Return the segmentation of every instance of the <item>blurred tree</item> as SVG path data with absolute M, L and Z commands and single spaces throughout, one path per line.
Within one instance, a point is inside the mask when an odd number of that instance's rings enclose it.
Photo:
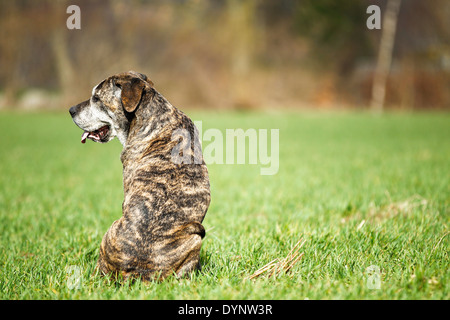
M 391 67 L 397 22 L 398 15 L 399 9 L 400 11 L 401 0 L 388 0 L 388 2 L 382 25 L 382 33 L 380 41 L 377 63 L 373 82 L 371 108 L 376 112 L 380 112 L 384 109 L 386 85 L 387 78 Z
M 256 0 L 250 0 L 244 1 L 236 0 L 227 0 L 227 19 L 229 42 L 231 44 L 229 48 L 231 73 L 233 78 L 232 83 L 232 98 L 236 104 L 242 107 L 251 104 L 246 92 L 248 87 L 244 84 L 248 81 L 247 77 L 252 67 L 252 58 L 254 58 L 256 49 L 256 44 L 258 40 L 258 30 L 256 20 Z
M 52 1 L 52 5 L 49 12 L 53 17 L 56 26 L 51 29 L 51 45 L 55 59 L 56 72 L 62 96 L 64 97 L 63 104 L 68 103 L 75 100 L 77 94 L 77 90 L 73 90 L 76 86 L 75 67 L 73 61 L 70 56 L 69 51 L 70 49 L 68 41 L 68 31 L 65 27 L 66 23 L 64 19 L 69 17 L 69 15 L 63 15 L 60 13 L 66 13 L 66 8 L 71 4 L 66 0 L 62 0 L 60 1 Z
M 366 12 L 367 4 L 359 0 L 342 0 L 338 1 L 330 0 L 303 0 L 298 3 L 295 12 L 295 28 L 298 33 L 306 37 L 310 40 L 312 54 L 311 57 L 321 65 L 325 65 L 327 69 L 334 68 L 341 76 L 347 76 L 353 70 L 358 57 L 370 55 L 371 51 L 370 41 L 366 26 L 366 21 L 367 17 Z
M 5 94 L 6 105 L 14 105 L 17 94 L 20 88 L 19 77 L 20 60 L 19 59 L 22 48 L 22 39 L 24 36 L 26 30 L 21 22 L 21 20 L 16 18 L 20 11 L 18 4 L 14 1 L 0 1 L 0 8 L 1 15 L 0 24 L 0 58 L 2 62 L 0 70 L 0 78 L 9 79 L 9 81 L 5 82 L 3 87 Z

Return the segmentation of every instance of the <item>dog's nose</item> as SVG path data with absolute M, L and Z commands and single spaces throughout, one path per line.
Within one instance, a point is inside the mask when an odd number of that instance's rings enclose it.
M 76 113 L 75 106 L 74 106 L 70 108 L 69 111 L 70 115 L 73 117 L 75 114 Z

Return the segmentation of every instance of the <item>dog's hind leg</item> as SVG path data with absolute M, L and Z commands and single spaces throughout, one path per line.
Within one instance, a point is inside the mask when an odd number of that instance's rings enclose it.
M 197 222 L 191 222 L 181 227 L 175 234 L 176 242 L 171 244 L 176 248 L 175 250 L 176 254 L 173 256 L 174 260 L 171 264 L 176 275 L 179 277 L 185 276 L 194 271 L 200 269 L 199 259 L 202 240 L 205 234 L 204 226 Z
M 176 272 L 177 277 L 181 277 L 189 275 L 192 272 L 200 269 L 200 265 L 199 260 L 201 245 L 201 239 L 199 235 L 191 235 L 191 238 L 186 241 L 190 248 L 187 250 L 183 260 L 182 260 L 177 269 Z

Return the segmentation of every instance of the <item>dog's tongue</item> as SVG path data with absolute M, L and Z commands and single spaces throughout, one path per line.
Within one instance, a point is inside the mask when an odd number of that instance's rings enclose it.
M 85 144 L 83 143 L 85 143 L 88 136 L 89 136 L 90 132 L 86 131 L 84 131 L 84 133 L 82 135 L 81 139 L 81 143 Z

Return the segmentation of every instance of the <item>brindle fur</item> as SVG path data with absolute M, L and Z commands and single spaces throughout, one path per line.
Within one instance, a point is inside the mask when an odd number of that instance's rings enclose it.
M 124 279 L 139 277 L 145 280 L 162 279 L 172 274 L 179 276 L 185 275 L 199 268 L 199 256 L 202 238 L 206 235 L 202 223 L 210 202 L 210 188 L 207 168 L 201 154 L 198 133 L 192 121 L 182 112 L 170 104 L 154 87 L 152 82 L 144 75 L 133 72 L 128 72 L 109 77 L 93 89 L 93 98 L 71 108 L 70 112 L 75 123 L 81 128 L 88 131 L 98 129 L 85 124 L 98 114 L 103 120 L 104 112 L 111 118 L 111 133 L 106 142 L 117 136 L 124 146 L 122 152 L 124 199 L 122 207 L 123 215 L 119 220 L 115 221 L 103 237 L 97 266 L 103 274 L 121 275 Z M 190 150 L 191 164 L 178 164 L 172 161 L 171 151 L 180 142 L 171 138 L 176 129 L 186 129 L 192 137 Z M 194 161 L 194 157 L 201 157 L 199 161 Z

